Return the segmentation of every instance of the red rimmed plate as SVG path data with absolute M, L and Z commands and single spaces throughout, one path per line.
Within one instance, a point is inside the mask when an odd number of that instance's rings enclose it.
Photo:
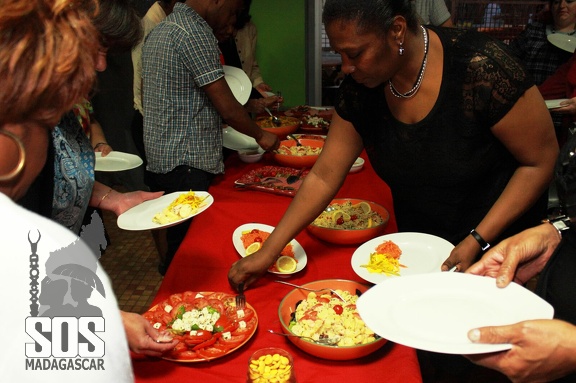
M 253 170 L 252 170 L 245 174 L 235 181 L 235 183 L 240 190 L 254 190 L 293 197 L 299 188 L 303 180 L 309 172 L 309 170 L 305 170 L 301 175 L 299 180 L 292 184 L 288 184 L 287 181 L 288 176 L 292 175 L 296 175 L 301 171 L 298 169 L 289 167 L 273 166 L 264 166 Z M 269 182 L 263 185 L 258 183 L 259 181 L 270 180 L 270 178 L 274 178 L 273 182 Z
M 231 354 L 250 340 L 256 331 L 258 324 L 258 318 L 256 310 L 247 302 L 243 317 L 238 315 L 235 304 L 235 295 L 222 292 L 199 292 L 185 291 L 187 292 L 174 294 L 154 306 L 143 315 L 149 322 L 161 331 L 170 330 L 170 325 L 183 306 L 185 311 L 196 309 L 201 309 L 208 306 L 213 308 L 220 312 L 222 321 L 216 322 L 216 326 L 224 327 L 222 332 L 212 334 L 210 338 L 203 335 L 199 335 L 200 329 L 196 335 L 192 335 L 188 332 L 173 335 L 179 342 L 174 349 L 164 354 L 162 358 L 166 360 L 183 363 L 207 362 Z M 222 335 L 227 332 L 231 332 L 229 338 Z M 245 323 L 245 327 L 240 324 L 241 320 Z

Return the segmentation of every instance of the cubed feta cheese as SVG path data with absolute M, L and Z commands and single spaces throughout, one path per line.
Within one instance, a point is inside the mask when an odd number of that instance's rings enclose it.
M 237 324 L 239 324 L 239 328 L 243 329 L 246 328 L 246 322 L 242 320 Z
M 241 310 L 237 310 L 237 314 L 238 318 L 242 318 L 246 315 L 245 314 L 244 310 L 240 309 Z
M 196 298 L 202 298 L 205 296 L 201 295 L 203 294 L 197 293 L 195 297 Z
M 224 340 L 228 340 L 231 339 L 231 335 L 232 336 L 230 332 L 224 332 L 223 334 L 222 332 L 222 337 Z
M 161 327 L 161 323 L 157 322 L 158 323 L 153 324 L 153 326 L 155 329 L 159 329 Z
M 167 313 L 170 313 L 172 311 L 173 307 L 169 305 L 166 305 L 164 309 Z

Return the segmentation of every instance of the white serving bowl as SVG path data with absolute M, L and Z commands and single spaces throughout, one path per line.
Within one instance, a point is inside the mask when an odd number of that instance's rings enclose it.
M 261 160 L 265 151 L 263 149 L 259 148 L 258 149 L 252 150 L 244 150 L 238 151 L 238 153 L 240 160 L 246 163 L 253 163 L 257 162 Z

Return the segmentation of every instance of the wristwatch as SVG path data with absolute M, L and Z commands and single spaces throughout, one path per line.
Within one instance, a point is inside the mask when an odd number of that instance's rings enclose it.
M 542 220 L 542 223 L 549 223 L 551 224 L 557 229 L 560 234 L 562 234 L 562 231 L 569 230 L 570 228 L 571 222 L 569 217 L 562 215 L 560 216 L 554 217 Z

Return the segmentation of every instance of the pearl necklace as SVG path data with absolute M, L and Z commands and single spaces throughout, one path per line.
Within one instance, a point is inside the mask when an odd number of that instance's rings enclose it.
M 390 90 L 393 95 L 398 98 L 410 98 L 414 96 L 418 91 L 421 85 L 426 67 L 429 42 L 428 39 L 428 33 L 426 29 L 422 26 L 421 27 L 423 32 L 424 40 L 424 56 L 420 70 L 419 74 L 413 87 L 408 91 L 404 93 L 399 92 L 394 86 L 391 79 L 388 81 Z

